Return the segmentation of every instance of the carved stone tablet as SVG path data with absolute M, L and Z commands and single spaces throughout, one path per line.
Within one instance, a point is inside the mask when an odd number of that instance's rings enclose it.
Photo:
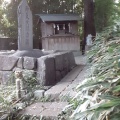
M 26 0 L 22 0 L 18 7 L 18 12 L 17 10 L 18 16 L 18 50 L 32 50 L 33 48 L 33 26 L 32 13 L 30 9 Z

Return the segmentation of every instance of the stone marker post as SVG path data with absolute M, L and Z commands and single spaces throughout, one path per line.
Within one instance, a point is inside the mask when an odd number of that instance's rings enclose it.
M 26 0 L 22 0 L 18 7 L 18 12 L 17 10 L 18 16 L 18 50 L 32 50 L 33 48 L 33 26 L 32 13 L 30 9 Z
M 23 75 L 22 71 L 15 71 L 16 85 L 16 98 L 19 99 L 22 97 L 24 97 L 25 93 L 25 87 L 23 86 L 25 86 L 23 82 L 24 81 L 23 76 Z
M 22 0 L 19 5 L 18 8 L 18 12 L 17 10 L 18 16 L 18 50 L 13 54 L 11 56 L 23 57 L 25 56 L 38 58 L 44 55 L 42 51 L 38 49 L 33 49 L 33 24 L 32 13 L 28 5 L 27 0 Z

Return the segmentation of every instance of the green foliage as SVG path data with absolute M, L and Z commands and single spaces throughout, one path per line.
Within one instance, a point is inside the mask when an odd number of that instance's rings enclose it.
M 17 100 L 19 99 L 15 98 L 17 97 L 16 94 L 16 87 L 13 82 L 14 81 L 10 81 L 13 80 L 13 75 L 9 77 L 11 78 L 8 80 L 7 85 L 0 85 L 0 116 L 1 116 L 6 113 L 11 113 L 14 107 L 16 111 L 15 112 L 19 109 L 19 106 L 16 106 Z M 25 70 L 27 71 L 24 71 L 23 78 L 24 76 L 23 80 L 25 89 L 27 93 L 27 97 L 24 96 L 24 99 L 22 99 L 22 102 L 25 102 L 25 105 L 28 104 L 34 100 L 34 98 L 32 99 L 30 99 L 32 95 L 33 97 L 33 91 L 37 88 L 36 86 L 37 84 L 36 77 L 35 77 L 33 72 L 29 71 Z M 40 85 L 39 89 L 41 87 Z M 21 105 L 20 108 L 21 110 Z M 21 101 L 17 101 L 19 102 Z
M 118 120 L 119 116 L 120 108 L 120 69 L 119 65 L 120 63 L 120 42 L 119 38 L 120 36 L 120 32 L 119 34 L 120 29 L 113 29 L 116 28 L 116 25 L 112 26 L 114 27 L 110 27 L 105 30 L 100 34 L 97 35 L 96 40 L 91 50 L 89 51 L 88 56 L 91 62 L 90 65 L 91 65 L 89 69 L 90 73 L 88 77 L 80 84 L 76 88 L 78 92 L 76 96 L 72 99 L 69 109 L 70 109 L 72 105 L 72 108 L 71 110 L 73 113 L 70 118 L 70 119 L 75 120 Z M 79 103 L 75 108 L 74 106 L 76 102 Z
M 12 86 L 0 86 L 0 116 L 5 113 L 11 112 L 10 111 L 11 105 L 15 100 L 16 102 L 16 95 L 15 86 L 11 85 Z
M 82 17 L 84 13 L 82 0 L 36 0 L 34 3 L 34 0 L 28 0 L 28 2 L 31 8 L 33 14 L 34 32 L 34 38 L 39 39 L 40 39 L 41 35 L 40 34 L 40 27 L 37 23 L 38 19 L 35 14 L 44 13 L 79 13 L 81 16 Z M 99 0 L 95 0 L 95 19 L 96 29 L 97 31 L 101 31 L 106 27 L 114 23 L 116 18 L 119 18 L 120 12 L 120 2 L 117 3 L 113 0 L 105 0 L 103 1 Z M 11 0 L 13 1 L 9 4 L 7 4 L 1 0 L 0 3 L 0 20 L 1 18 L 0 25 L 0 33 L 6 36 L 14 38 L 17 38 L 17 9 L 18 5 L 21 0 Z M 80 30 L 81 31 L 82 31 L 81 27 Z M 3 6 L 4 4 L 4 8 Z
M 77 12 L 76 0 L 34 0 L 36 1 L 32 0 L 28 0 L 29 5 L 31 9 L 33 16 L 34 32 L 34 38 L 39 39 L 40 39 L 41 35 L 40 37 L 40 26 L 37 24 L 38 20 L 37 16 L 34 14 L 51 13 L 70 13 Z M 21 0 L 12 0 L 12 2 L 11 3 L 6 5 L 4 8 L 4 10 L 1 6 L 0 9 L 0 14 L 2 18 L 2 21 L 0 23 L 1 29 L 0 33 L 4 35 L 5 36 L 11 37 L 13 38 L 17 38 L 17 8 Z M 2 7 L 3 1 L 0 2 L 0 7 L 1 5 Z
M 28 70 L 25 70 L 23 74 L 23 81 L 25 85 L 25 89 L 26 88 L 28 92 L 33 91 L 33 89 L 37 86 L 35 85 L 39 84 L 35 75 L 35 73 Z
M 99 0 L 95 0 L 95 18 L 96 30 L 98 31 L 102 31 L 104 28 L 109 26 L 110 25 L 114 24 L 114 20 L 117 18 L 118 18 L 120 12 L 119 5 L 120 3 L 116 3 L 115 0 L 105 0 L 103 1 Z

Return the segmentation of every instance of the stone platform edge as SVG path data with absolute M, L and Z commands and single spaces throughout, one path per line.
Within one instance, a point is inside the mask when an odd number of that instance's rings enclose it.
M 14 83 L 15 81 L 14 76 L 14 72 L 18 70 L 22 70 L 23 74 L 23 76 L 27 76 L 31 75 L 31 77 L 34 76 L 36 77 L 39 84 L 45 86 L 53 85 L 60 81 L 62 78 L 76 66 L 74 56 L 72 52 L 56 52 L 58 53 L 53 53 L 48 55 L 42 56 L 38 58 L 32 57 L 26 57 L 28 56 L 21 57 L 5 55 L 0 55 L 0 84 L 5 85 L 7 85 L 9 81 Z M 10 81 L 11 80 L 13 81 Z

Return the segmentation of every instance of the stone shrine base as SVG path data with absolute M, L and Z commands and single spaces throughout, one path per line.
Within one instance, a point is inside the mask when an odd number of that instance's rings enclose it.
M 44 54 L 41 50 L 37 49 L 32 49 L 34 50 L 21 50 L 23 51 L 18 50 L 13 54 L 12 55 L 12 56 L 21 57 L 26 57 L 24 56 L 31 57 L 38 58 L 42 56 L 44 56 Z
M 32 75 L 36 77 L 39 84 L 45 86 L 50 86 L 55 84 L 59 81 L 69 72 L 76 66 L 73 53 L 71 52 L 58 52 L 54 53 L 53 51 L 51 52 L 46 52 L 46 53 L 39 50 L 34 50 L 32 51 L 17 51 L 16 53 L 8 55 L 6 54 L 0 55 L 0 84 L 5 85 L 7 85 L 11 79 L 13 83 L 14 81 L 14 71 L 18 70 L 22 70 L 24 75 L 31 75 L 32 78 Z

